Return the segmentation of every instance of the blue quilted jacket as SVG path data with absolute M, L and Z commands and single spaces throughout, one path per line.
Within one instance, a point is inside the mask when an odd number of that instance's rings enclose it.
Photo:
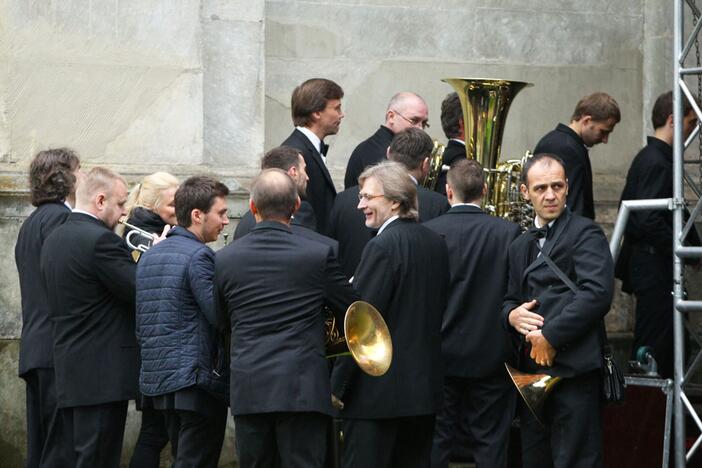
M 150 248 L 141 258 L 138 264 L 136 277 L 137 291 L 136 333 L 141 350 L 140 390 L 144 395 L 151 396 L 162 395 L 195 385 L 223 399 L 228 399 L 229 369 L 223 335 L 218 322 L 213 294 L 214 252 L 187 229 L 177 226 L 168 233 L 167 239 Z

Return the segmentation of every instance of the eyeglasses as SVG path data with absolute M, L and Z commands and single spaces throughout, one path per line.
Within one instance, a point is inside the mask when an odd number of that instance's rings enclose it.
M 374 195 L 361 192 L 359 192 L 358 197 L 359 201 L 364 200 L 369 201 L 375 198 L 382 197 L 384 197 L 384 194 L 378 194 Z
M 416 117 L 408 118 L 403 115 L 394 109 L 393 112 L 409 123 L 413 126 L 417 127 L 421 126 L 422 130 L 430 127 L 430 125 L 426 119 L 421 119 L 420 117 Z

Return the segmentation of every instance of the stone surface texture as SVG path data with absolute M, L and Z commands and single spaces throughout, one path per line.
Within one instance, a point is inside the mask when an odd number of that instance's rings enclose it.
M 430 136 L 444 140 L 439 119 L 440 102 L 452 89 L 440 79 L 447 77 L 504 78 L 534 83 L 517 96 L 508 116 L 501 159 L 518 158 L 559 122 L 567 122 L 578 98 L 595 91 L 607 91 L 619 101 L 623 118 L 607 144 L 591 149 L 599 223 L 610 234 L 628 166 L 650 131 L 649 116 L 655 97 L 672 86 L 672 2 L 661 0 L 531 0 L 438 0 L 432 3 L 416 0 L 133 0 L 94 1 L 0 0 L 0 239 L 0 428 L 0 464 L 10 467 L 21 466 L 24 455 L 24 384 L 16 376 L 19 334 L 21 327 L 19 291 L 13 252 L 18 229 L 31 210 L 27 197 L 26 170 L 34 153 L 51 146 L 70 146 L 80 153 L 84 166 L 107 165 L 124 173 L 131 184 L 154 170 L 169 170 L 183 179 L 192 174 L 209 173 L 221 178 L 233 192 L 229 206 L 233 225 L 247 208 L 247 188 L 264 151 L 277 145 L 291 132 L 290 95 L 296 85 L 311 77 L 328 77 L 345 88 L 343 108 L 346 114 L 339 134 L 326 140 L 331 146 L 328 162 L 339 191 L 350 151 L 382 124 L 388 100 L 396 91 L 413 90 L 425 98 L 430 108 Z M 626 354 L 626 341 L 633 327 L 632 298 L 619 292 L 606 323 Z M 130 409 L 123 461 L 126 465 L 138 431 L 139 414 Z M 231 419 L 221 466 L 236 466 Z M 691 297 L 700 296 L 700 273 L 690 272 L 687 279 Z M 687 84 L 696 91 L 698 82 L 692 77 Z M 685 64 L 695 66 L 695 50 Z M 694 179 L 700 178 L 696 166 L 690 166 Z M 695 142 L 689 157 L 698 157 Z

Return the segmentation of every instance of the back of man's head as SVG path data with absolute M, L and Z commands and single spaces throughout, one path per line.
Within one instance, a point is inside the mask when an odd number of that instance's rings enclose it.
M 110 169 L 102 167 L 95 167 L 87 173 L 78 186 L 76 192 L 76 208 L 91 212 L 92 213 L 95 199 L 98 194 L 103 193 L 107 199 L 112 196 L 116 183 L 121 182 L 126 188 L 126 181 L 120 174 Z
M 193 210 L 197 209 L 204 213 L 208 213 L 218 197 L 226 198 L 229 193 L 228 187 L 214 178 L 207 176 L 194 176 L 189 178 L 181 184 L 175 194 L 175 203 L 176 217 L 179 225 L 185 228 L 189 228 L 192 224 L 192 214 Z
M 582 98 L 577 104 L 570 121 L 578 121 L 585 116 L 590 116 L 593 121 L 606 121 L 612 118 L 616 124 L 621 120 L 620 108 L 616 100 L 606 93 L 602 92 L 596 92 Z
M 66 148 L 58 148 L 41 151 L 36 155 L 30 165 L 29 178 L 32 204 L 38 207 L 41 203 L 63 201 L 75 190 L 76 178 L 74 173 L 80 165 L 80 160 L 73 150 Z
M 287 173 L 280 169 L 265 169 L 253 181 L 250 194 L 250 200 L 256 213 L 264 220 L 271 220 L 287 222 L 295 211 L 299 199 L 297 189 L 294 182 Z
M 291 101 L 291 112 L 294 125 L 299 126 L 306 126 L 312 122 L 312 113 L 323 111 L 326 107 L 327 101 L 337 99 L 342 99 L 344 95 L 343 89 L 337 84 L 330 80 L 322 78 L 314 78 L 306 81 L 295 88 L 292 94 Z
M 458 93 L 454 92 L 448 94 L 442 102 L 441 107 L 441 124 L 446 137 L 449 139 L 455 138 L 459 138 L 461 134 L 460 122 L 463 118 L 463 113 Z
M 299 152 L 297 149 L 287 146 L 278 146 L 268 151 L 263 157 L 261 161 L 261 170 L 276 168 L 287 172 L 292 167 L 299 168 L 300 161 Z
M 472 203 L 479 202 L 482 197 L 485 180 L 483 168 L 477 161 L 468 159 L 460 159 L 451 165 L 447 175 L 447 183 L 451 189 L 454 197 L 453 203 Z
M 422 167 L 423 162 L 431 153 L 433 149 L 433 142 L 427 133 L 420 129 L 412 127 L 404 130 L 396 134 L 393 139 L 389 148 L 388 155 L 388 159 L 400 163 L 409 171 L 414 171 Z

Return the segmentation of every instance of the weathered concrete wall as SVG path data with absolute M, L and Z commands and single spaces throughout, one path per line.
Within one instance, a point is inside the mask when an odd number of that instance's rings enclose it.
M 0 454 L 4 466 L 18 466 L 24 453 L 24 385 L 15 375 L 20 318 L 19 292 L 13 257 L 14 242 L 21 222 L 30 211 L 24 191 L 27 165 L 37 149 L 66 144 L 79 151 L 86 166 L 102 164 L 114 167 L 135 181 L 148 172 L 164 169 L 183 177 L 200 172 L 216 173 L 236 192 L 229 203 L 233 218 L 245 211 L 245 189 L 263 151 L 277 145 L 291 132 L 290 97 L 293 88 L 308 77 L 321 76 L 336 80 L 345 90 L 344 109 L 346 113 L 339 136 L 331 138 L 330 165 L 339 190 L 349 153 L 382 122 L 388 99 L 399 90 L 412 90 L 424 96 L 430 107 L 431 136 L 443 139 L 439 118 L 440 102 L 452 88 L 439 80 L 451 76 L 507 78 L 535 83 L 516 98 L 508 119 L 502 158 L 519 157 L 559 121 L 567 121 L 578 98 L 598 89 L 612 94 L 622 106 L 623 118 L 607 144 L 592 148 L 598 216 L 606 231 L 611 228 L 626 169 L 648 130 L 650 109 L 656 96 L 671 86 L 672 5 L 666 0 L 575 1 L 571 0 L 438 0 L 432 3 L 416 0 L 132 0 L 94 1 L 0 0 L 0 240 L 0 338 L 10 339 L 0 343 Z M 607 325 L 624 340 L 632 325 L 631 297 L 618 295 Z M 130 412 L 124 452 L 126 460 L 135 440 L 139 414 Z M 222 463 L 234 464 L 231 426 Z
M 425 97 L 430 107 L 431 135 L 443 139 L 439 118 L 440 101 L 451 89 L 440 78 L 454 76 L 507 78 L 532 82 L 535 86 L 522 91 L 510 112 L 504 140 L 503 155 L 513 157 L 533 148 L 538 139 L 560 121 L 567 121 L 578 99 L 593 91 L 603 90 L 613 95 L 621 105 L 624 118 L 607 145 L 592 149 L 595 174 L 624 171 L 641 141 L 642 81 L 642 44 L 644 40 L 644 3 L 640 0 L 580 2 L 576 1 L 448 0 L 429 4 L 418 0 L 398 2 L 384 0 L 328 1 L 304 1 L 268 0 L 266 38 L 266 149 L 279 144 L 290 131 L 289 100 L 293 87 L 310 76 L 324 76 L 339 82 L 345 90 L 344 106 L 346 114 L 339 135 L 333 140 L 329 161 L 337 181 L 341 181 L 347 159 L 356 144 L 371 134 L 382 121 L 388 100 L 397 90 L 412 90 Z M 659 11 L 669 7 L 658 1 Z

